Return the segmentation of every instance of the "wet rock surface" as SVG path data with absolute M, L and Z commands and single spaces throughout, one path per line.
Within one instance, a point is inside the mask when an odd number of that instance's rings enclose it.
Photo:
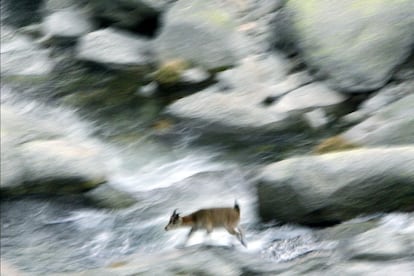
M 152 61 L 150 53 L 150 44 L 146 39 L 133 36 L 122 31 L 117 30 L 110 28 L 109 28 L 92 32 L 87 34 L 81 38 L 77 47 L 77 59 L 99 63 L 110 67 L 121 68 L 126 68 L 130 67 L 134 68 L 147 67 Z
M 262 218 L 266 220 L 277 220 L 314 225 L 339 222 L 359 215 L 380 212 L 386 212 L 398 210 L 406 210 L 413 207 L 414 194 L 413 185 L 414 176 L 411 169 L 414 164 L 414 152 L 412 147 L 365 149 L 326 154 L 318 156 L 300 157 L 288 159 L 264 167 L 260 174 L 258 182 L 259 211 Z
M 1 140 L 2 144 L 1 151 L 1 163 L 4 170 L 1 174 L 1 192 L 16 195 L 22 194 L 43 193 L 47 194 L 79 192 L 90 189 L 106 181 L 106 171 L 103 164 L 100 160 L 101 156 L 99 147 L 67 137 L 60 129 L 58 122 L 51 120 L 42 120 L 29 115 L 19 114 L 17 109 L 3 104 L 1 108 Z

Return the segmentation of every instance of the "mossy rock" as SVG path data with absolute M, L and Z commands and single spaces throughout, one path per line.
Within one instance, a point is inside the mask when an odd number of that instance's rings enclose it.
M 385 0 L 345 0 L 341 1 L 319 0 L 289 0 L 285 7 L 289 14 L 288 18 L 290 22 L 289 27 L 291 33 L 288 37 L 294 37 L 295 43 L 307 65 L 313 69 L 333 87 L 346 92 L 368 92 L 379 88 L 386 84 L 397 67 L 404 62 L 411 52 L 414 41 L 414 16 L 414 3 L 410 0 L 389 1 Z
M 337 135 L 326 139 L 324 140 L 320 143 L 314 148 L 313 152 L 317 154 L 323 154 L 333 152 L 350 150 L 355 149 L 361 147 L 347 140 L 341 136 Z
M 187 69 L 190 67 L 190 63 L 182 59 L 175 59 L 164 62 L 160 65 L 158 70 L 154 73 L 154 80 L 163 85 L 171 85 L 179 82 L 181 78 L 182 73 Z

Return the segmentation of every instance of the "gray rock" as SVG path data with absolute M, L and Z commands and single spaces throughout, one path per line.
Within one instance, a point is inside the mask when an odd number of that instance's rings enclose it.
M 44 35 L 53 37 L 62 38 L 75 38 L 83 35 L 93 30 L 93 27 L 91 22 L 84 12 L 79 10 L 71 9 L 64 10 L 58 11 L 46 17 L 43 22 L 42 26 Z
M 248 43 L 241 34 L 236 32 L 236 24 L 234 20 L 233 15 L 214 1 L 204 1 L 198 0 L 194 1 L 177 1 L 166 14 L 164 20 L 164 25 L 155 43 L 158 58 L 161 64 L 173 59 L 181 59 L 209 70 L 216 70 L 232 66 L 235 64 L 245 51 L 245 47 Z
M 370 117 L 359 124 L 351 128 L 347 131 L 341 134 L 342 137 L 351 142 L 356 144 L 369 146 L 388 145 L 414 144 L 414 94 L 410 94 L 399 100 L 385 107 L 380 109 Z
M 264 89 L 273 89 L 268 86 L 276 85 L 285 80 L 289 69 L 288 61 L 280 55 L 274 54 L 270 55 L 250 55 L 240 61 L 240 65 L 228 70 L 222 72 L 218 74 L 219 85 L 225 87 L 226 89 L 230 89 L 249 92 L 254 91 L 261 91 Z
M 106 171 L 105 167 L 101 161 L 101 157 L 98 151 L 92 147 L 88 147 L 74 142 L 62 139 L 57 140 L 37 141 L 33 141 L 22 144 L 18 148 L 21 160 L 23 160 L 26 169 L 25 173 L 27 178 L 23 186 L 28 185 L 31 192 L 36 192 L 38 189 L 43 192 L 53 194 L 54 190 L 61 192 L 76 192 L 88 190 L 104 182 L 106 178 Z M 47 187 L 48 183 L 52 185 Z
M 191 68 L 184 70 L 180 76 L 180 81 L 184 82 L 185 83 L 194 84 L 201 83 L 206 81 L 211 77 L 209 73 L 205 70 L 201 69 L 203 68 L 193 67 L 195 68 Z
M 296 89 L 280 98 L 274 105 L 270 107 L 274 111 L 282 113 L 284 112 L 293 113 L 301 113 L 312 110 L 317 108 L 321 108 L 325 110 L 332 110 L 340 106 L 346 100 L 345 96 L 327 87 L 323 83 L 315 82 Z
M 271 132 L 276 132 L 289 129 L 306 121 L 308 122 L 308 126 L 313 128 L 315 123 L 320 125 L 326 124 L 327 116 L 319 116 L 316 123 L 316 119 L 308 120 L 303 118 L 305 113 L 320 109 L 329 114 L 335 115 L 342 112 L 342 105 L 347 98 L 341 94 L 328 88 L 322 83 L 313 83 L 299 87 L 308 81 L 301 73 L 289 75 L 286 79 L 280 82 L 276 81 L 282 76 L 275 74 L 274 80 L 265 78 L 271 74 L 264 65 L 262 72 L 253 61 L 251 71 L 257 70 L 249 76 L 245 70 L 246 78 L 232 76 L 231 72 L 238 69 L 229 70 L 222 73 L 222 86 L 229 86 L 230 90 L 219 91 L 212 89 L 207 89 L 176 101 L 167 108 L 167 113 L 173 116 L 187 121 L 193 126 L 203 128 L 208 131 L 230 133 L 236 133 L 240 131 L 258 131 L 262 133 Z M 265 103 L 269 98 L 271 103 Z
M 136 92 L 138 95 L 146 97 L 150 97 L 154 95 L 157 91 L 158 87 L 157 83 L 153 81 L 154 82 L 152 82 L 148 84 L 138 88 Z
M 82 37 L 79 42 L 77 48 L 77 59 L 99 63 L 110 67 L 121 68 L 146 68 L 153 61 L 150 54 L 150 42 L 147 40 L 125 32 L 111 28 L 104 29 L 89 33 Z
M 302 54 L 304 59 L 309 66 L 320 71 L 319 75 L 327 79 L 332 86 L 341 90 L 351 92 L 363 92 L 380 88 L 390 79 L 396 67 L 404 62 L 411 52 L 414 41 L 414 2 L 407 0 L 396 3 L 384 0 L 372 2 L 363 2 L 352 0 L 341 1 L 334 4 L 330 0 L 316 1 L 306 1 L 294 0 L 287 2 L 285 7 L 289 13 L 291 27 L 295 41 Z
M 273 50 L 273 47 L 271 39 L 274 31 L 274 27 L 272 23 L 274 17 L 277 12 L 282 6 L 284 1 L 274 0 L 263 0 L 261 1 L 251 0 L 245 1 L 225 1 L 228 2 L 238 2 L 243 8 L 241 12 L 239 30 L 245 34 L 252 41 L 257 45 L 255 51 L 258 53 L 267 53 Z
M 367 100 L 363 102 L 358 110 L 359 111 L 363 112 L 368 115 L 372 115 L 388 105 L 410 94 L 414 94 L 414 81 L 409 81 L 399 84 L 389 85 L 380 90 Z
M 329 122 L 329 118 L 328 117 L 323 109 L 319 108 L 311 111 L 304 114 L 304 118 L 313 129 L 319 129 L 326 126 Z
M 267 96 L 271 98 L 276 99 L 294 90 L 311 83 L 313 80 L 311 76 L 302 70 L 301 72 L 290 74 L 283 80 L 275 84 L 271 85 L 269 93 Z
M 1 54 L 0 58 L 1 62 L 1 72 L 2 76 L 47 77 L 54 67 L 55 63 L 49 56 L 49 50 L 39 48 L 28 36 L 16 34 L 14 30 L 2 25 L 1 28 Z
M 7 195 L 36 194 L 49 194 L 81 192 L 92 188 L 106 181 L 106 170 L 100 146 L 85 140 L 69 137 L 60 128 L 60 122 L 54 122 L 53 119 L 42 120 L 26 114 L 21 114 L 17 108 L 2 104 L 1 109 L 1 192 Z
M 287 159 L 267 166 L 260 171 L 258 182 L 259 210 L 261 217 L 265 220 L 278 220 L 284 222 L 292 222 L 306 224 L 319 224 L 343 221 L 359 215 L 380 212 L 386 212 L 411 208 L 414 200 L 414 147 L 396 147 L 392 148 L 362 149 L 314 156 L 307 156 Z
M 206 126 L 211 131 L 216 131 L 228 133 L 236 133 L 239 131 L 245 131 L 249 132 L 253 130 L 270 131 L 276 131 L 286 128 L 290 121 L 285 113 L 270 112 L 260 104 L 263 98 L 253 93 L 248 94 L 233 92 L 228 93 L 215 91 L 208 89 L 178 100 L 167 107 L 167 113 L 175 117 L 188 121 L 192 121 L 193 126 L 198 127 Z

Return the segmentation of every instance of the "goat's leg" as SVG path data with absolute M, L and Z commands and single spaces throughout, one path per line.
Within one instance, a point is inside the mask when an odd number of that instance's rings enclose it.
M 225 229 L 231 234 L 237 237 L 238 241 L 239 240 L 243 246 L 247 247 L 247 245 L 244 240 L 242 232 L 240 232 L 240 229 L 237 229 L 237 232 L 235 228 L 233 228 L 229 227 Z
M 193 234 L 197 229 L 193 227 L 192 227 L 188 233 L 185 240 L 183 244 L 183 246 L 185 246 Z
M 239 226 L 238 225 L 237 230 L 239 233 L 240 239 L 239 239 L 243 246 L 245 246 L 247 249 L 247 244 L 245 240 L 244 233 L 241 227 Z

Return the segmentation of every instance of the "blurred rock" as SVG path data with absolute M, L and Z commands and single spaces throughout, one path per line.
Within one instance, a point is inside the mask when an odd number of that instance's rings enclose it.
M 414 94 L 410 94 L 393 103 L 388 105 L 378 103 L 376 104 L 367 102 L 365 109 L 369 110 L 375 105 L 379 107 L 383 105 L 385 106 L 377 110 L 372 116 L 341 134 L 344 139 L 355 144 L 368 146 L 391 145 L 395 145 L 414 144 Z
M 161 32 L 154 43 L 157 53 L 157 57 L 160 63 L 173 59 L 182 59 L 190 63 L 208 70 L 218 70 L 232 66 L 238 61 L 248 44 L 241 34 L 237 33 L 235 20 L 232 14 L 225 9 L 222 8 L 218 1 L 207 1 L 197 0 L 195 1 L 181 1 L 175 2 L 165 15 L 163 21 L 164 23 Z
M 105 183 L 83 194 L 94 205 L 103 208 L 117 209 L 126 208 L 131 206 L 138 202 L 132 195 L 128 193 L 114 188 L 110 185 Z
M 398 84 L 392 84 L 388 85 L 382 89 L 377 92 L 368 99 L 362 103 L 358 110 L 368 115 L 372 115 L 377 112 L 381 109 L 406 96 L 410 94 L 414 94 L 414 80 L 410 80 L 412 81 L 408 81 Z
M 169 106 L 166 113 L 188 122 L 191 126 L 201 128 L 209 132 L 219 132 L 236 134 L 240 132 L 276 132 L 289 129 L 299 124 L 303 127 L 304 120 L 302 116 L 306 113 L 320 108 L 329 114 L 342 114 L 342 105 L 346 99 L 346 97 L 328 88 L 322 83 L 314 83 L 294 89 L 303 82 L 288 77 L 285 81 L 274 84 L 256 81 L 264 75 L 259 74 L 250 78 L 255 80 L 250 84 L 247 77 L 246 86 L 237 84 L 235 77 L 228 77 L 230 86 L 236 86 L 241 88 L 218 91 L 210 88 L 178 100 Z M 312 122 L 308 120 L 308 126 L 312 128 Z M 289 91 L 290 87 L 294 91 Z
M 210 75 L 207 71 L 202 69 L 203 68 L 195 67 L 194 68 L 190 68 L 183 71 L 180 77 L 181 81 L 185 83 L 192 84 L 197 84 L 202 83 L 210 79 Z
M 315 110 L 308 112 L 304 114 L 305 119 L 308 123 L 313 129 L 319 129 L 324 127 L 329 123 L 329 119 L 324 110 L 322 109 L 315 109 Z
M 334 4 L 328 0 L 319 1 L 315 0 L 307 1 L 294 0 L 287 2 L 285 7 L 289 15 L 290 28 L 295 41 L 306 63 L 312 68 L 319 71 L 317 75 L 327 79 L 332 87 L 348 92 L 359 92 L 370 91 L 382 87 L 392 76 L 395 69 L 407 59 L 411 52 L 414 39 L 414 2 L 407 0 L 396 3 L 384 0 L 372 2 L 364 2 L 352 0 L 342 1 Z
M 88 61 L 95 62 L 110 67 L 125 69 L 138 68 L 143 69 L 148 69 L 148 67 L 153 61 L 150 52 L 150 42 L 144 38 L 138 37 L 132 34 L 111 28 L 104 29 L 89 33 L 82 37 L 79 42 L 76 50 L 78 59 Z
M 411 208 L 414 201 L 414 147 L 397 147 L 393 148 L 362 149 L 314 156 L 306 156 L 288 159 L 265 166 L 260 172 L 258 182 L 257 190 L 259 198 L 259 209 L 260 215 L 265 221 L 274 220 L 312 225 L 329 224 L 346 220 L 362 214 L 400 210 Z
M 64 10 L 58 11 L 46 17 L 43 22 L 42 26 L 44 35 L 52 37 L 61 38 L 76 38 L 85 34 L 89 33 L 93 28 L 92 23 L 86 15 L 82 10 L 68 9 Z
M 274 27 L 272 23 L 276 13 L 283 5 L 284 0 L 264 0 L 260 1 L 252 0 L 247 0 L 243 1 L 227 1 L 225 2 L 236 3 L 240 6 L 239 19 L 239 24 L 238 30 L 248 37 L 250 41 L 251 41 L 255 44 L 254 53 L 267 53 L 272 50 L 272 42 L 271 38 L 273 34 Z
M 340 104 L 344 103 L 346 97 L 339 93 L 327 87 L 322 83 L 318 82 L 316 82 L 300 87 L 285 95 L 280 98 L 274 105 L 269 107 L 271 109 L 278 112 L 295 113 L 302 113 L 316 109 L 320 108 L 325 111 L 334 110 L 340 108 Z
M 256 97 L 258 95 L 233 92 L 228 93 L 215 91 L 211 89 L 207 89 L 181 99 L 168 106 L 167 112 L 171 115 L 186 121 L 194 127 L 205 128 L 206 131 L 239 134 L 243 132 L 260 131 L 264 132 L 268 131 L 285 129 L 291 121 L 285 113 L 270 112 L 265 108 L 261 104 L 262 97 Z
M 154 82 L 150 82 L 150 83 L 138 88 L 136 92 L 137 94 L 142 96 L 145 97 L 152 97 L 157 91 L 158 87 L 157 83 L 153 81 Z
M 78 193 L 93 188 L 106 181 L 106 173 L 99 147 L 64 136 L 58 128 L 58 124 L 51 119 L 51 125 L 26 115 L 21 115 L 12 107 L 3 104 L 1 108 L 1 192 L 5 195 L 38 194 Z
M 262 90 L 269 89 L 269 86 L 278 84 L 286 78 L 289 68 L 289 64 L 287 60 L 280 55 L 274 54 L 268 55 L 250 55 L 242 59 L 239 65 L 231 69 L 222 72 L 218 74 L 219 85 L 226 89 L 250 92 L 261 93 Z
M 1 28 L 1 71 L 2 76 L 14 76 L 37 77 L 47 77 L 49 73 L 53 70 L 55 63 L 49 56 L 51 51 L 38 47 L 35 42 L 25 35 L 16 34 L 16 31 L 11 28 L 2 25 Z

